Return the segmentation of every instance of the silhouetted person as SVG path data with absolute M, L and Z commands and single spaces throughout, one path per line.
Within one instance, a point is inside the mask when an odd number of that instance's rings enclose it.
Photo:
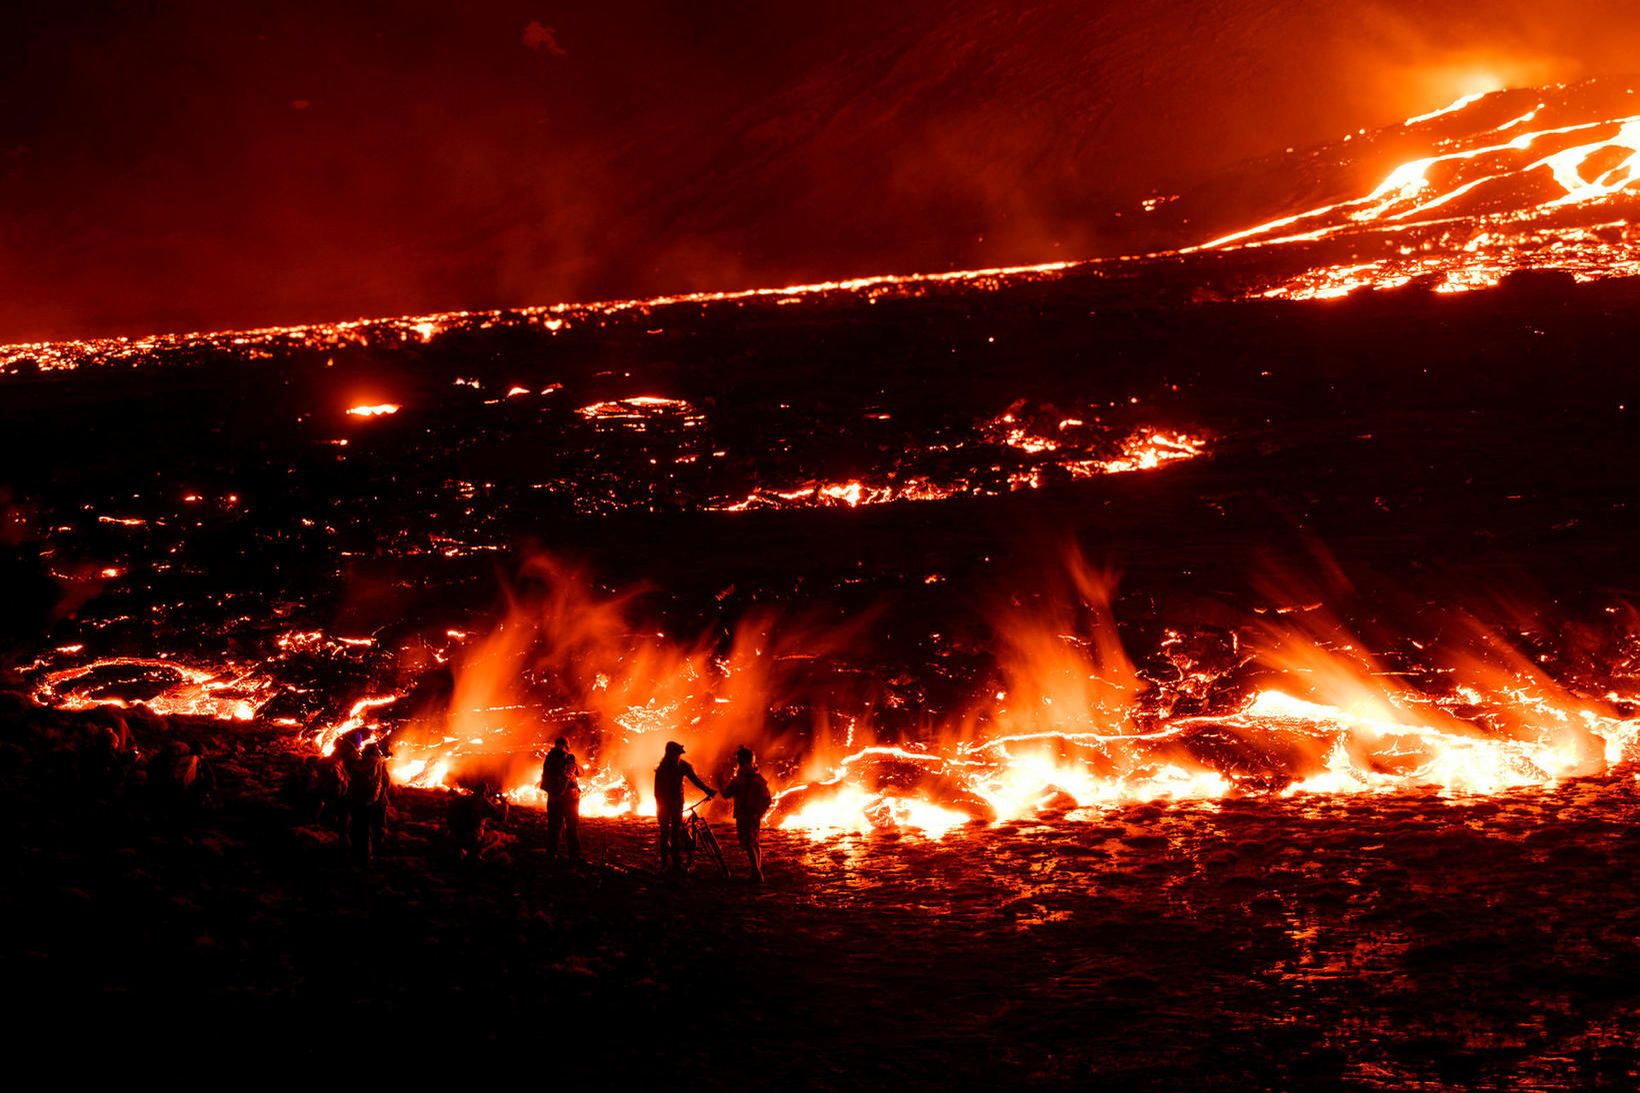
M 772 796 L 765 778 L 757 768 L 754 754 L 750 748 L 743 745 L 737 749 L 737 769 L 733 777 L 722 789 L 723 795 L 733 801 L 734 815 L 739 841 L 748 858 L 753 879 L 760 883 L 763 879 L 760 833 L 763 817 L 772 803 Z
M 496 836 L 488 830 L 489 822 L 504 823 L 508 812 L 508 802 L 489 783 L 481 783 L 473 793 L 452 796 L 447 813 L 447 824 L 455 844 L 459 863 L 469 864 L 483 857 L 498 841 Z
M 339 743 L 331 755 L 321 759 L 317 767 L 316 818 L 321 825 L 333 829 L 345 844 L 347 839 L 349 812 L 349 769 L 360 761 L 357 750 L 344 743 Z
M 549 861 L 556 860 L 560 832 L 566 838 L 568 856 L 573 861 L 584 861 L 578 831 L 580 793 L 579 778 L 581 771 L 576 758 L 569 750 L 566 737 L 559 737 L 544 759 L 540 787 L 547 795 L 548 853 Z
M 352 857 L 360 864 L 368 864 L 378 852 L 385 829 L 391 798 L 391 786 L 386 757 L 379 744 L 367 744 L 348 772 L 349 783 L 348 795 Z
M 685 777 L 709 797 L 715 796 L 716 792 L 704 784 L 689 763 L 682 758 L 685 748 L 675 741 L 666 744 L 664 758 L 655 770 L 654 791 L 656 801 L 662 870 L 670 866 L 682 869 L 683 865 L 681 856 L 683 837 L 683 782 Z

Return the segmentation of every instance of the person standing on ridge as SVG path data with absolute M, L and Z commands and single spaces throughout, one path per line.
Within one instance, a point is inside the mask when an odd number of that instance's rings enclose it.
M 733 777 L 723 788 L 722 795 L 733 800 L 734 814 L 739 841 L 748 858 L 753 880 L 760 884 L 764 879 L 760 838 L 762 818 L 772 804 L 772 796 L 766 780 L 757 767 L 754 752 L 743 744 L 736 750 L 737 770 Z
M 566 737 L 559 737 L 543 762 L 540 788 L 547 794 L 548 861 L 556 861 L 560 832 L 565 836 L 568 856 L 572 862 L 584 861 L 578 833 L 580 791 L 579 778 L 581 771 L 575 756 L 569 750 Z
M 716 792 L 701 781 L 690 763 L 682 758 L 685 749 L 682 744 L 675 741 L 666 744 L 664 757 L 655 770 L 654 786 L 659 832 L 662 871 L 670 867 L 682 869 L 683 809 L 683 784 L 685 777 L 710 798 L 716 796 Z

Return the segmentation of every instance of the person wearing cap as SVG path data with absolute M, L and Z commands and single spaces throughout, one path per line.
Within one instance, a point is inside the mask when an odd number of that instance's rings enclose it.
M 578 833 L 580 790 L 579 783 L 580 769 L 575 756 L 569 751 L 567 738 L 560 736 L 544 759 L 540 787 L 547 794 L 548 861 L 556 861 L 560 832 L 565 837 L 569 859 L 576 862 L 584 860 Z
M 710 798 L 717 793 L 701 781 L 690 763 L 683 758 L 684 746 L 674 740 L 666 745 L 664 757 L 655 770 L 654 791 L 656 801 L 662 870 L 672 867 L 682 869 L 683 807 L 683 783 L 686 778 Z
M 764 880 L 760 834 L 762 819 L 772 803 L 772 797 L 766 780 L 757 767 L 754 753 L 748 746 L 742 745 L 736 750 L 737 768 L 735 775 L 723 788 L 723 795 L 733 801 L 735 821 L 740 844 L 747 856 L 751 869 L 752 879 L 759 884 Z

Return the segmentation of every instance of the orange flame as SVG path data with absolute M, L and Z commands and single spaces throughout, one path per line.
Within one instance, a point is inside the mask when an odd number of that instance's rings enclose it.
M 1447 794 L 1483 794 L 1597 774 L 1640 757 L 1636 696 L 1580 694 L 1477 620 L 1459 615 L 1416 678 L 1390 668 L 1319 604 L 1258 619 L 1213 658 L 1177 631 L 1165 632 L 1160 650 L 1175 676 L 1141 674 L 1124 646 L 1113 610 L 1115 578 L 1072 555 L 1058 590 L 1013 602 L 993 622 L 995 671 L 966 706 L 932 711 L 916 742 L 897 742 L 882 729 L 878 691 L 837 692 L 834 674 L 810 671 L 844 650 L 860 652 L 861 621 L 822 627 L 767 613 L 750 615 L 722 639 L 679 640 L 640 620 L 637 590 L 606 592 L 577 570 L 545 557 L 529 563 L 502 622 L 459 654 L 449 697 L 404 719 L 378 720 L 400 704 L 396 694 L 366 696 L 312 737 L 321 751 L 352 730 L 391 741 L 395 780 L 435 788 L 484 777 L 524 802 L 538 801 L 539 757 L 552 738 L 564 734 L 585 761 L 584 815 L 652 814 L 649 773 L 667 740 L 678 739 L 709 783 L 738 743 L 758 748 L 779 791 L 771 823 L 820 835 L 890 828 L 937 838 L 957 826 L 1051 816 L 1092 819 L 1109 803 L 1263 793 L 1357 793 L 1431 786 Z M 269 676 L 239 666 L 215 672 L 162 659 L 112 658 L 44 672 L 35 697 L 68 708 L 139 704 L 164 712 L 251 720 L 277 689 Z M 142 674 L 152 697 L 136 700 L 110 696 L 97 679 L 122 672 Z M 331 641 L 316 632 L 292 632 L 279 641 L 284 650 Z

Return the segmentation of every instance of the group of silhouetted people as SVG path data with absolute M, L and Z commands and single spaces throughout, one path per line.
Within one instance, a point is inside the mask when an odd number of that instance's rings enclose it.
M 37 716 L 42 734 L 52 742 L 53 779 L 71 796 L 105 800 L 119 798 L 145 803 L 156 818 L 179 831 L 191 826 L 218 793 L 218 776 L 201 743 L 174 736 L 151 750 L 138 751 L 123 711 L 99 710 L 90 713 Z M 353 863 L 367 865 L 378 856 L 390 822 L 394 794 L 387 747 L 361 728 L 340 736 L 327 756 L 308 756 L 286 776 L 282 790 L 303 823 L 315 823 L 333 832 Z M 749 746 L 738 747 L 734 775 L 718 790 L 707 784 L 685 757 L 682 743 L 668 742 L 653 775 L 661 871 L 686 871 L 695 843 L 685 819 L 685 783 L 692 783 L 705 797 L 692 808 L 720 795 L 731 800 L 737 833 L 754 881 L 764 879 L 760 826 L 773 801 L 770 789 Z M 557 862 L 561 846 L 572 864 L 586 860 L 579 829 L 582 769 L 566 738 L 559 737 L 543 759 L 539 787 L 546 799 L 547 859 Z M 508 819 L 508 801 L 492 783 L 484 783 L 450 796 L 445 819 L 458 862 L 470 864 L 489 857 L 506 838 L 495 830 Z M 159 720 L 140 710 L 131 715 Z
M 681 871 L 687 867 L 687 840 L 684 816 L 684 782 L 690 782 L 709 799 L 718 796 L 718 791 L 707 785 L 684 757 L 684 745 L 674 741 L 666 744 L 663 756 L 655 770 L 653 787 L 657 811 L 660 863 L 663 871 Z M 570 861 L 584 861 L 579 835 L 580 765 L 562 736 L 544 758 L 539 786 L 547 797 L 548 859 L 556 861 L 560 840 L 564 841 Z M 772 802 L 772 795 L 749 747 L 741 746 L 737 752 L 737 770 L 732 780 L 723 787 L 722 794 L 732 799 L 739 841 L 747 856 L 753 880 L 763 880 L 760 832 L 762 820 Z
M 378 854 L 390 818 L 392 787 L 388 763 L 389 754 L 381 744 L 366 740 L 362 731 L 342 735 L 329 756 L 307 758 L 295 774 L 286 791 L 303 814 L 335 832 L 355 862 L 366 865 Z
M 368 864 L 378 853 L 390 816 L 392 790 L 385 748 L 356 731 L 340 738 L 329 756 L 308 758 L 294 776 L 292 794 L 305 817 L 334 831 L 357 864 Z M 548 861 L 558 862 L 560 847 L 571 864 L 586 861 L 580 837 L 581 767 L 566 738 L 559 737 L 543 759 L 539 787 L 546 799 Z M 654 774 L 661 870 L 665 873 L 687 869 L 689 852 L 684 796 L 685 782 L 691 783 L 709 799 L 721 794 L 706 783 L 684 757 L 684 745 L 669 741 Z M 493 783 L 483 782 L 451 797 L 445 819 L 458 863 L 470 865 L 491 856 L 503 838 L 494 829 L 508 818 L 508 802 Z M 763 880 L 760 826 L 772 803 L 772 794 L 749 746 L 737 749 L 735 774 L 722 788 L 721 795 L 731 800 L 739 842 L 746 855 L 753 880 Z
M 655 771 L 654 792 L 657 808 L 660 859 L 663 870 L 685 868 L 684 781 L 690 781 L 710 799 L 719 793 L 702 781 L 684 755 L 684 746 L 676 741 L 667 743 L 663 758 Z M 760 831 L 763 817 L 773 801 L 766 779 L 757 768 L 754 752 L 744 744 L 736 750 L 737 771 L 720 792 L 733 801 L 738 840 L 747 857 L 753 879 L 760 882 L 763 878 Z
M 669 741 L 654 774 L 654 794 L 657 810 L 659 858 L 662 871 L 683 870 L 687 865 L 684 811 L 684 782 L 690 782 L 710 800 L 719 792 L 706 784 L 684 757 L 684 745 Z M 548 860 L 556 861 L 561 840 L 570 861 L 584 861 L 579 834 L 580 784 L 581 768 L 565 737 L 559 737 L 544 759 L 539 786 L 547 800 Z M 721 793 L 732 799 L 739 841 L 747 855 L 753 879 L 763 880 L 760 832 L 762 819 L 772 803 L 772 795 L 749 747 L 741 746 L 737 752 L 737 772 Z

